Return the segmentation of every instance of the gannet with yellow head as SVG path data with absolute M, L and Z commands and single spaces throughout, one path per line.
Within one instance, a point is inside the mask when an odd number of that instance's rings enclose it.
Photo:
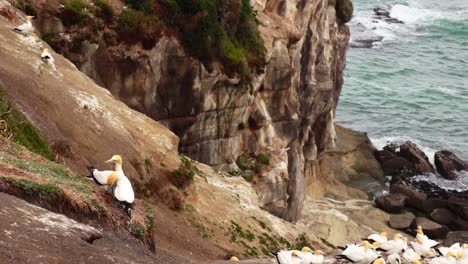
M 124 208 L 128 215 L 131 216 L 131 209 L 133 205 L 134 199 L 134 192 L 130 181 L 125 175 L 123 171 L 122 166 L 123 161 L 120 155 L 115 155 L 106 162 L 110 163 L 114 163 L 114 173 L 110 175 L 107 180 L 107 183 L 112 186 L 113 194 L 116 199 L 117 200 L 124 205 Z
M 32 18 L 35 18 L 32 16 L 26 16 L 26 22 L 14 28 L 13 30 L 19 32 L 26 33 L 30 32 L 33 28 L 32 21 L 31 23 Z
M 371 262 L 371 264 L 386 264 L 385 259 L 384 261 L 383 257 L 380 257 Z
M 391 254 L 387 257 L 387 263 L 390 264 L 401 264 L 401 259 L 399 254 L 395 253 Z
M 315 250 L 314 254 L 311 254 L 311 255 L 310 259 L 309 264 L 323 264 L 325 259 L 324 255 L 323 255 L 321 250 Z M 309 249 L 309 251 L 311 250 L 307 247 L 305 248 Z M 304 252 L 304 247 L 302 251 Z
M 302 264 L 302 261 L 304 257 L 301 251 L 295 250 L 280 250 L 282 251 L 272 252 L 275 256 L 278 263 L 279 264 Z
M 395 234 L 393 239 L 385 241 L 380 244 L 379 249 L 380 250 L 384 251 L 387 254 L 400 253 L 401 251 L 405 249 L 405 245 L 406 245 L 404 237 L 400 234 Z
M 353 245 L 348 245 L 346 248 L 341 254 L 336 256 L 337 259 L 345 259 L 353 263 L 360 264 L 366 264 L 371 263 L 371 262 L 379 257 L 379 254 L 374 250 L 374 246 L 372 245 L 367 241 L 362 241 L 361 245 L 351 244 Z
M 453 251 L 449 251 L 446 256 L 437 257 L 432 259 L 427 263 L 429 264 L 458 264 L 455 253 Z M 461 262 L 459 262 L 463 264 L 465 263 Z
M 388 233 L 386 232 L 382 232 L 379 234 L 372 234 L 369 236 L 368 236 L 367 240 L 372 243 L 373 242 L 377 242 L 381 243 L 388 240 Z
M 235 256 L 231 256 L 233 257 L 230 257 L 229 261 L 239 261 L 239 259 Z
M 406 263 L 411 263 L 415 261 L 416 260 L 420 261 L 421 260 L 421 256 L 417 253 L 416 253 L 414 249 L 410 248 L 410 249 L 405 250 L 402 255 L 403 259 Z

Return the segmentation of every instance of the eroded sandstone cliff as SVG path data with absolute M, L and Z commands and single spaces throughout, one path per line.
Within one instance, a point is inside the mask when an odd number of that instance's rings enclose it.
M 273 157 L 267 166 L 254 172 L 253 181 L 262 206 L 277 215 L 294 222 L 298 219 L 306 193 L 306 184 L 313 184 L 319 170 L 318 156 L 327 149 L 334 147 L 336 134 L 334 124 L 335 111 L 342 85 L 349 31 L 345 23 L 351 18 L 352 6 L 351 1 L 311 0 L 258 0 L 250 2 L 257 11 L 258 27 L 267 50 L 265 70 L 253 71 L 248 88 L 239 74 L 227 74 L 217 63 L 206 64 L 190 55 L 176 34 L 165 31 L 150 50 L 139 43 L 130 46 L 109 41 L 108 29 L 93 37 L 88 35 L 89 41 L 80 39 L 80 53 L 69 52 L 76 44 L 63 52 L 85 73 L 129 106 L 164 124 L 180 137 L 179 151 L 198 161 L 209 164 L 224 171 L 240 171 L 235 161 L 243 154 L 252 157 L 265 154 Z M 58 33 L 65 39 L 76 35 L 76 27 L 65 27 L 53 16 L 43 18 L 37 27 L 43 36 L 52 33 Z M 226 19 L 225 24 L 237 24 L 236 15 L 242 6 L 242 0 L 230 1 L 231 9 L 222 11 Z M 114 8 L 119 10 L 123 4 L 113 1 Z M 50 9 L 43 9 L 43 13 L 50 13 Z

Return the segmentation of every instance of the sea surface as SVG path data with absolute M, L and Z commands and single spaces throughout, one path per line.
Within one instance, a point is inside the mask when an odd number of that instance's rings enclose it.
M 371 48 L 349 48 L 345 73 L 345 81 L 337 112 L 337 122 L 352 129 L 368 132 L 373 143 L 379 148 L 390 142 L 412 141 L 421 146 L 432 161 L 435 150 L 448 149 L 468 161 L 468 0 L 460 0 L 436 1 L 432 0 L 396 1 L 354 0 L 355 11 L 353 20 L 349 24 L 351 28 L 363 28 L 370 33 L 382 36 L 383 40 L 378 42 Z M 387 23 L 383 21 L 374 21 L 372 9 L 377 6 L 389 6 L 391 17 L 401 20 L 404 24 Z

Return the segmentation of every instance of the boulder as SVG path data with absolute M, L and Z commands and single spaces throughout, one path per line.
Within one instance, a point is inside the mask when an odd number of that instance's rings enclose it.
M 431 219 L 437 223 L 441 224 L 442 225 L 450 226 L 458 220 L 458 217 L 453 213 L 449 210 L 445 208 L 436 208 L 430 215 Z
M 410 177 L 416 175 L 416 170 L 413 164 L 407 160 L 403 158 L 398 156 L 397 154 L 387 150 L 376 151 L 376 157 L 383 169 L 386 176 L 393 176 L 394 178 L 393 183 L 399 179 Z
M 407 213 L 409 214 L 405 214 L 391 215 L 389 221 L 389 226 L 392 228 L 400 230 L 405 230 L 410 228 L 413 221 L 414 221 L 415 217 L 413 214 Z
M 391 190 L 390 188 L 391 193 L 398 193 L 403 194 L 407 197 L 406 204 L 406 205 L 420 210 L 424 210 L 425 208 L 425 203 L 427 199 L 427 195 L 426 194 L 415 189 L 411 187 L 401 183 L 397 184 L 395 184 L 391 186 Z
M 468 220 L 468 199 L 464 199 L 453 197 L 449 197 L 447 201 L 448 205 L 448 208 L 460 217 L 461 219 Z
M 352 19 L 353 11 L 353 2 L 350 0 L 336 0 L 336 5 L 335 7 L 337 16 L 342 24 L 344 24 L 348 22 Z
M 390 194 L 383 196 L 378 197 L 375 201 L 377 207 L 389 213 L 401 213 L 405 207 L 406 202 L 407 198 L 404 194 L 398 193 L 390 193 Z
M 452 180 L 458 178 L 458 172 L 464 170 L 468 170 L 468 164 L 464 161 L 451 152 L 446 150 L 442 150 L 435 153 L 435 165 L 438 171 L 444 178 Z
M 384 17 L 389 18 L 390 16 L 390 10 L 386 7 L 375 7 L 374 10 L 374 15 L 379 18 Z
M 468 231 L 451 231 L 453 232 L 448 232 L 448 233 L 444 242 L 445 245 L 451 245 L 458 242 L 467 243 L 468 243 Z
M 387 18 L 383 20 L 388 23 L 393 23 L 404 24 L 404 22 L 395 18 Z
M 435 172 L 434 167 L 433 167 L 425 153 L 417 147 L 414 143 L 410 142 L 406 142 L 400 146 L 399 156 L 407 160 L 413 164 L 416 170 L 416 173 L 420 174 L 427 173 L 433 173 Z
M 417 226 L 421 226 L 423 229 L 425 234 L 432 239 L 441 239 L 445 238 L 449 230 L 447 226 L 441 225 L 426 218 L 422 217 L 416 217 L 414 221 L 413 220 L 412 228 L 416 229 Z

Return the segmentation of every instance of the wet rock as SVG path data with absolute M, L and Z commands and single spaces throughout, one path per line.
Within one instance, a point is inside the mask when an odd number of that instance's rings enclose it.
M 396 154 L 399 147 L 397 144 L 392 143 L 390 144 L 389 144 L 384 147 L 383 146 L 383 150 L 387 150 L 388 151 Z
M 383 17 L 390 18 L 390 9 L 389 11 L 388 7 L 375 7 L 374 10 L 374 15 L 377 17 Z
M 425 173 L 433 173 L 435 172 L 434 167 L 433 167 L 425 153 L 418 148 L 414 143 L 410 142 L 406 142 L 400 146 L 399 156 L 407 160 L 413 164 L 416 170 L 416 173 L 420 174 Z
M 404 194 L 407 198 L 406 204 L 417 209 L 424 210 L 425 201 L 427 200 L 427 196 L 426 194 L 415 189 L 409 186 L 402 184 L 396 184 L 391 186 L 391 193 L 399 193 Z
M 430 215 L 431 219 L 437 223 L 441 224 L 442 225 L 450 226 L 458 220 L 458 217 L 453 213 L 449 210 L 445 208 L 436 208 Z
M 449 207 L 451 211 L 458 215 L 461 219 L 468 220 L 468 200 L 466 199 L 453 197 L 449 197 L 449 198 L 447 201 L 448 205 L 448 209 Z
M 404 22 L 395 18 L 387 18 L 383 20 L 386 21 L 384 22 L 391 23 L 404 24 Z
M 464 161 L 451 152 L 446 150 L 442 150 L 435 153 L 435 163 L 437 170 L 444 178 L 452 180 L 458 178 L 457 172 L 464 170 L 468 170 L 468 164 Z
M 404 194 L 398 193 L 392 193 L 387 195 L 378 197 L 375 201 L 377 206 L 378 207 L 385 211 L 389 213 L 401 213 L 405 207 L 405 205 L 407 198 Z
M 373 43 L 378 42 L 383 40 L 383 36 L 378 35 L 371 31 L 365 31 L 361 32 L 352 32 L 352 38 L 350 44 L 351 47 L 358 48 L 371 48 L 373 45 Z
M 441 239 L 445 238 L 449 230 L 448 230 L 447 226 L 441 225 L 426 218 L 422 217 L 416 217 L 414 223 L 413 221 L 412 228 L 416 229 L 415 228 L 420 225 L 423 229 L 425 234 L 429 237 L 433 239 Z
M 394 153 L 387 150 L 376 151 L 376 158 L 380 163 L 384 171 L 384 175 L 396 177 L 393 181 L 401 178 L 405 178 L 413 176 L 416 174 L 416 170 L 413 164 L 407 160 L 401 157 Z
M 336 0 L 336 13 L 342 24 L 349 22 L 351 20 L 353 13 L 353 2 L 350 0 Z
M 413 221 L 414 221 L 415 217 L 413 214 L 408 214 L 410 213 L 406 214 L 391 215 L 389 222 L 389 226 L 392 228 L 400 230 L 406 230 L 410 228 Z
M 457 242 L 464 242 L 464 243 L 468 242 L 468 231 L 451 231 L 453 232 L 448 232 L 446 239 L 444 240 L 444 244 L 447 245 L 451 245 Z

